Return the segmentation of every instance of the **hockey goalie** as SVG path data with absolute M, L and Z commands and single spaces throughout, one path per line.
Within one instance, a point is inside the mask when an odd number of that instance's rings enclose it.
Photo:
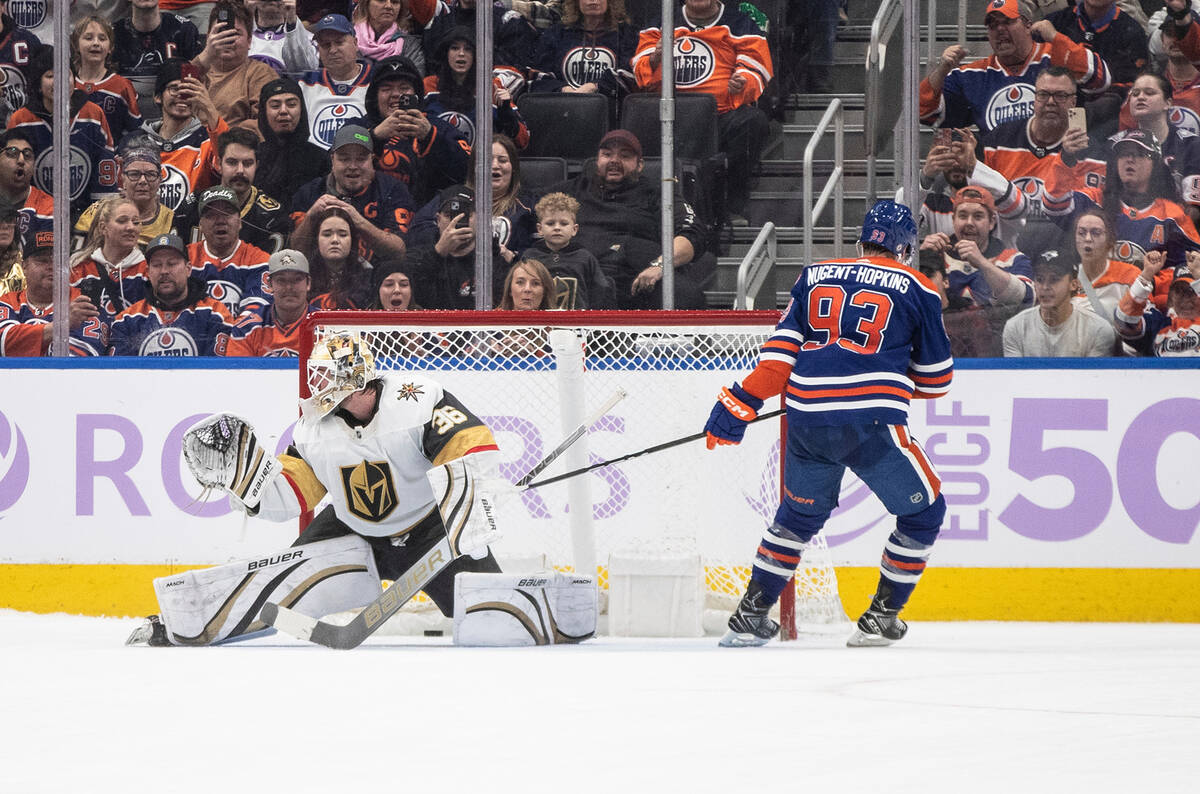
M 499 452 L 491 430 L 464 405 L 430 378 L 411 372 L 376 373 L 372 353 L 358 332 L 329 334 L 316 345 L 306 373 L 312 397 L 304 400 L 292 447 L 277 457 L 265 452 L 250 424 L 234 415 L 217 413 L 186 431 L 182 454 L 200 485 L 227 493 L 231 503 L 254 517 L 288 522 L 311 510 L 317 514 L 291 547 L 256 559 L 160 578 L 153 582 L 161 613 L 148 618 L 129 638 L 129 644 L 210 645 L 267 629 L 259 613 L 267 605 L 314 618 L 369 605 L 381 597 L 381 579 L 402 581 L 425 593 L 445 616 L 453 614 L 455 573 L 464 572 L 498 573 L 500 569 L 488 546 L 498 537 L 489 487 L 513 488 L 496 476 Z

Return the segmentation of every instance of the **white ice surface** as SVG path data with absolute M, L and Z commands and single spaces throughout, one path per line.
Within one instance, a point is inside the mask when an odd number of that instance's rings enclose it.
M 277 635 L 212 649 L 125 647 L 121 644 L 138 621 L 0 612 L 0 790 L 3 794 L 138 792 L 618 792 L 983 792 L 1152 793 L 1200 791 L 1200 625 L 914 623 L 905 642 L 888 649 L 846 649 L 841 639 L 823 638 L 756 649 L 718 649 L 714 640 L 643 640 L 604 638 L 578 646 L 520 649 L 449 648 L 449 639 L 378 638 L 353 651 L 331 651 Z

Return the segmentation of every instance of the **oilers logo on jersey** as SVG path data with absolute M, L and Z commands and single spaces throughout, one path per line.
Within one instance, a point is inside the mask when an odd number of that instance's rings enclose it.
M 312 123 L 313 132 L 325 149 L 331 147 L 337 131 L 346 124 L 361 122 L 365 117 L 361 110 L 352 104 L 340 103 L 322 108 L 317 114 Z
M 159 193 L 160 201 L 171 210 L 178 210 L 190 192 L 189 181 L 187 175 L 175 166 L 168 164 L 163 164 Z
M 354 466 L 346 466 L 340 467 L 341 478 L 345 492 L 345 501 L 351 513 L 364 521 L 381 522 L 394 511 L 398 503 L 394 482 L 388 460 L 374 462 L 364 461 Z
M 198 355 L 198 347 L 195 341 L 187 332 L 174 328 L 164 328 L 152 333 L 148 334 L 140 346 L 139 355 L 144 356 L 194 357 Z
M 1034 93 L 1034 88 L 1032 84 L 1024 83 L 1015 83 L 1005 87 L 993 94 L 986 106 L 985 115 L 989 129 L 995 129 L 998 125 L 1010 121 L 1027 119 L 1033 115 Z
M 49 0 L 9 0 L 7 7 L 8 13 L 14 20 L 18 26 L 27 29 L 37 28 L 47 20 Z
M 460 133 L 469 145 L 473 144 L 475 135 L 475 125 L 469 116 L 455 111 L 445 111 L 437 116 Z
M 1170 125 L 1183 129 L 1194 134 L 1200 135 L 1200 116 L 1195 111 L 1188 107 L 1174 105 L 1168 109 L 1168 121 Z
M 8 64 L 0 65 L 0 74 L 3 78 L 3 83 L 0 87 L 4 102 L 11 108 L 19 108 L 26 104 L 26 83 L 23 73 L 20 69 Z M 19 41 L 18 45 L 21 49 L 25 49 L 24 43 Z M 28 61 L 27 55 L 24 61 Z
M 569 50 L 563 59 L 561 71 L 566 82 L 573 87 L 579 87 L 589 82 L 594 83 L 598 82 L 606 72 L 616 68 L 616 54 L 606 47 L 577 47 Z
M 1114 252 L 1114 258 L 1121 261 L 1127 262 L 1141 266 L 1146 254 L 1145 250 L 1135 242 L 1127 240 L 1120 240 L 1115 247 Z
M 207 284 L 207 292 L 208 296 L 225 305 L 229 312 L 236 317 L 241 311 L 240 306 L 242 295 L 242 291 L 239 286 L 229 281 L 218 279 L 210 279 Z
M 79 199 L 91 180 L 92 162 L 81 148 L 71 145 L 70 150 L 69 177 L 69 191 L 71 202 Z M 47 148 L 38 155 L 34 166 L 35 182 L 43 187 L 46 192 L 51 192 L 53 184 L 53 168 L 55 159 L 53 149 Z
M 712 48 L 703 39 L 692 37 L 676 38 L 674 46 L 676 68 L 675 73 L 676 85 L 680 87 L 693 87 L 702 85 L 711 78 L 715 67 L 715 58 Z

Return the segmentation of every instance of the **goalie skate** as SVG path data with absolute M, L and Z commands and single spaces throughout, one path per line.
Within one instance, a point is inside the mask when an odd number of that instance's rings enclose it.
M 855 632 L 847 642 L 847 647 L 878 647 L 890 645 L 904 637 L 907 631 L 907 624 L 898 615 L 898 610 L 877 609 L 874 603 L 857 621 Z
M 752 580 L 748 583 L 746 592 L 728 622 L 728 630 L 718 643 L 722 647 L 750 647 L 764 645 L 778 633 L 780 624 L 768 616 L 770 605 L 766 604 L 761 587 L 757 582 Z
M 130 634 L 125 643 L 127 645 L 147 645 L 153 647 L 165 647 L 171 644 L 167 638 L 165 626 L 158 615 L 150 615 Z

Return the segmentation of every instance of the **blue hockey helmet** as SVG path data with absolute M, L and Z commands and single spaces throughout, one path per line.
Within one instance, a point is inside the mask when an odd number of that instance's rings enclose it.
M 908 207 L 890 200 L 878 200 L 865 216 L 859 243 L 868 243 L 888 250 L 901 262 L 908 264 L 917 247 L 917 226 Z

